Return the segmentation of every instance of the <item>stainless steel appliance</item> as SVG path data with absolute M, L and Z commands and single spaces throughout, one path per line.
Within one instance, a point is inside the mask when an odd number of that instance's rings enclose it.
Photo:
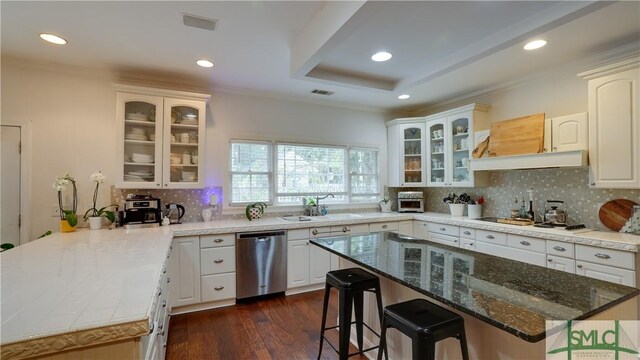
M 185 213 L 185 209 L 182 205 L 173 203 L 169 203 L 165 205 L 166 209 L 164 213 L 164 216 L 168 217 L 170 221 L 170 224 L 181 224 L 181 220 L 183 217 Z
M 567 222 L 568 214 L 567 216 L 566 206 L 564 201 L 554 200 L 547 200 L 545 204 L 545 208 L 544 221 L 547 223 L 558 226 L 565 226 Z M 559 206 L 551 205 L 549 209 L 547 209 L 547 204 L 555 204 L 553 203 L 559 204 L 565 208 L 564 210 L 560 209 L 559 210 Z
M 286 291 L 287 284 L 287 240 L 285 231 L 273 231 L 269 232 L 259 232 L 237 233 L 236 238 L 236 297 L 240 299 Z
M 147 195 L 130 195 L 125 201 L 122 222 L 125 228 L 131 228 L 154 227 L 159 226 L 162 220 L 161 202 L 159 198 L 155 198 Z
M 405 192 L 398 192 L 398 212 L 424 212 L 424 197 L 423 192 L 415 191 L 407 191 Z

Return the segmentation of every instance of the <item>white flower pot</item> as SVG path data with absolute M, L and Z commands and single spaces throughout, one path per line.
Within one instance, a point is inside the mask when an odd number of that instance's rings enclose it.
M 213 212 L 211 208 L 204 208 L 202 211 L 202 213 L 203 221 L 207 222 L 211 221 L 213 216 Z
M 482 205 L 475 204 L 473 205 L 468 205 L 468 218 L 470 219 L 474 219 L 481 218 L 482 216 Z
M 392 201 L 391 200 L 387 202 L 381 202 L 379 203 L 380 207 L 382 213 L 387 213 L 391 212 Z
M 91 230 L 100 230 L 102 227 L 102 217 L 98 216 L 99 217 L 90 217 L 89 220 L 89 225 Z
M 464 213 L 464 209 L 466 205 L 467 204 L 449 204 L 450 210 L 452 216 L 461 217 L 462 217 Z

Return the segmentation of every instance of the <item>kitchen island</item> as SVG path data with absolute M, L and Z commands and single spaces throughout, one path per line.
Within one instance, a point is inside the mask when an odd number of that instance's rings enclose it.
M 471 358 L 517 358 L 544 359 L 545 320 L 604 319 L 638 320 L 638 289 L 498 257 L 387 232 L 369 234 L 312 239 L 311 243 L 344 258 L 341 268 L 356 265 L 381 275 L 384 306 L 417 297 L 426 297 L 446 305 L 462 313 L 465 323 Z M 392 359 L 410 357 L 410 348 L 404 339 L 392 336 L 388 340 Z M 457 344 L 439 347 L 436 358 L 459 357 Z M 364 316 L 371 322 L 377 323 L 373 302 Z

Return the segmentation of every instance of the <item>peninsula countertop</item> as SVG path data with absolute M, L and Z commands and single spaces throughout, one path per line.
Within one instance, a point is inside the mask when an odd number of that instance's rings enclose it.
M 545 320 L 587 319 L 638 295 L 638 289 L 520 262 L 388 232 L 381 232 L 359 235 L 331 237 L 312 239 L 311 243 L 443 303 L 530 342 L 536 342 L 545 338 Z

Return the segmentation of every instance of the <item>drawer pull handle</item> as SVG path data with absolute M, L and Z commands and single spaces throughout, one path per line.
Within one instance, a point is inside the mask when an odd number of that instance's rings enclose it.
M 342 230 L 343 233 L 349 232 L 351 230 L 347 227 L 343 227 Z
M 464 231 L 463 234 L 467 235 L 471 235 L 471 232 L 467 231 Z
M 215 292 L 216 291 L 219 291 L 224 289 L 224 286 L 216 286 L 218 287 L 214 287 Z
M 170 283 L 170 279 L 171 278 L 167 277 L 167 283 Z
M 213 261 L 215 264 L 219 264 L 223 262 L 225 260 L 221 259 L 217 259 Z
M 442 231 L 446 231 L 446 228 L 442 227 L 440 227 L 439 230 Z
M 312 230 L 312 234 L 315 235 L 319 234 L 318 233 L 318 231 L 319 230 L 316 229 Z
M 221 239 L 217 238 L 219 239 L 214 239 L 213 242 L 216 243 L 221 243 L 225 240 Z
M 157 296 L 159 297 L 162 293 L 162 289 L 160 288 L 158 291 Z
M 387 229 L 388 227 L 388 225 L 382 225 L 382 229 Z
M 159 330 L 163 330 L 164 325 L 162 322 L 159 326 Z
M 162 305 L 163 308 L 165 308 L 167 304 L 166 300 L 163 300 Z
M 530 246 L 531 244 L 529 242 L 525 241 L 520 241 L 520 245 L 521 244 L 525 246 Z
M 486 235 L 486 238 L 489 239 L 494 239 L 496 238 L 492 235 Z
M 577 266 L 578 268 L 582 268 L 584 266 L 579 264 Z
M 567 250 L 563 247 L 559 246 L 554 246 L 553 249 L 557 251 L 563 252 Z
M 153 333 L 155 327 L 155 323 L 152 322 L 150 325 L 149 332 L 149 334 Z
M 546 261 L 550 262 L 554 261 L 550 258 Z
M 606 254 L 600 253 L 596 253 L 594 256 L 601 259 L 609 259 L 612 257 Z

